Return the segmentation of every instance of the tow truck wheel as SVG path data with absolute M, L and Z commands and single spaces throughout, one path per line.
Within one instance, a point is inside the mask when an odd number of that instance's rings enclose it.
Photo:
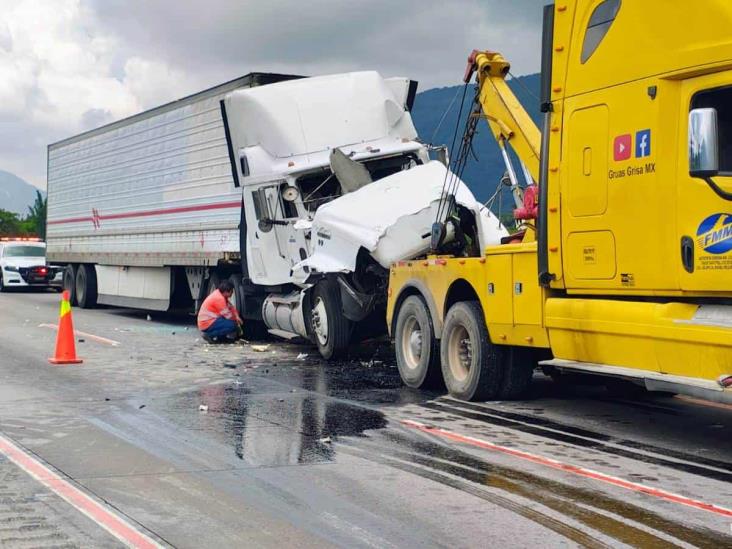
M 533 378 L 533 372 L 538 364 L 538 356 L 537 349 L 515 346 L 503 349 L 504 362 L 503 366 L 504 372 L 499 397 L 505 400 L 519 399 L 526 394 Z
M 398 310 L 395 331 L 395 347 L 397 364 L 400 376 L 405 385 L 414 388 L 437 388 L 444 387 L 440 366 L 439 345 L 434 336 L 434 331 L 431 318 L 424 300 L 415 295 L 406 298 Z
M 343 315 L 339 289 L 336 283 L 327 279 L 323 279 L 313 288 L 309 318 L 311 333 L 321 355 L 326 359 L 338 358 L 344 354 L 348 347 L 351 333 L 351 322 Z
M 63 276 L 63 289 L 69 292 L 70 303 L 73 307 L 77 305 L 76 292 L 76 274 L 77 274 L 75 266 L 72 264 L 68 264 L 65 268 Z
M 84 264 L 80 264 L 76 270 L 75 291 L 76 301 L 81 308 L 87 309 L 94 308 L 97 303 L 97 284 L 96 273 L 94 265 Z
M 485 400 L 495 398 L 500 391 L 502 379 L 502 359 L 504 350 L 490 342 L 481 307 L 476 300 L 455 303 L 447 312 L 441 340 L 441 365 L 444 381 L 451 396 L 463 400 Z

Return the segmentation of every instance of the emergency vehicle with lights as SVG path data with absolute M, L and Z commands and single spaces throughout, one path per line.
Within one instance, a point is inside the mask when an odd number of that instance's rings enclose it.
M 39 287 L 44 288 L 50 286 L 56 274 L 56 270 L 46 264 L 46 244 L 37 238 L 0 238 L 0 292 L 13 288 Z

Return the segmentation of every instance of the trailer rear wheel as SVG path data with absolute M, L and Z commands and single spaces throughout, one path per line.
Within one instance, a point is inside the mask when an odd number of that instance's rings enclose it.
M 75 285 L 76 297 L 76 301 L 81 308 L 87 309 L 94 308 L 97 303 L 97 286 L 96 271 L 94 265 L 82 264 L 77 267 Z
M 68 264 L 65 268 L 63 278 L 63 289 L 69 292 L 69 299 L 72 306 L 77 306 L 76 289 L 76 279 L 77 271 L 76 267 L 72 264 Z
M 262 341 L 269 339 L 269 333 L 267 327 L 264 322 L 254 320 L 247 318 L 245 303 L 245 298 L 241 275 L 239 274 L 234 274 L 229 277 L 229 280 L 235 288 L 232 297 L 232 304 L 234 305 L 243 321 L 243 338 L 247 340 Z
M 504 350 L 490 342 L 481 307 L 477 301 L 465 301 L 454 304 L 447 313 L 444 325 L 441 342 L 441 364 L 444 381 L 451 396 L 462 400 L 484 400 L 496 398 L 501 387 Z
M 437 388 L 444 386 L 440 366 L 440 357 L 439 344 L 434 336 L 434 331 L 431 318 L 425 302 L 418 296 L 414 295 L 406 298 L 398 309 L 395 330 L 395 347 L 397 364 L 401 379 L 408 386 L 414 388 Z
M 352 326 L 350 321 L 343 314 L 340 293 L 337 283 L 327 279 L 323 279 L 313 288 L 309 318 L 311 331 L 315 342 L 321 355 L 326 359 L 338 358 L 346 352 L 350 339 Z
M 221 281 L 220 277 L 219 277 L 218 273 L 214 272 L 209 275 L 206 296 L 211 295 L 215 291 L 216 291 Z

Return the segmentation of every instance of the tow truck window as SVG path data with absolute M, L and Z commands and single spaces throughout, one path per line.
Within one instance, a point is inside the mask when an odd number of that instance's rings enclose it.
M 5 246 L 3 252 L 3 257 L 45 257 L 45 248 L 37 246 Z
M 732 87 L 726 87 L 699 92 L 692 98 L 691 109 L 702 108 L 714 108 L 717 112 L 719 154 L 719 170 L 721 175 L 732 176 Z
M 584 64 L 592 55 L 596 50 L 607 33 L 616 17 L 621 5 L 621 0 L 605 0 L 596 7 L 591 16 L 588 25 L 584 38 L 581 56 L 581 63 Z

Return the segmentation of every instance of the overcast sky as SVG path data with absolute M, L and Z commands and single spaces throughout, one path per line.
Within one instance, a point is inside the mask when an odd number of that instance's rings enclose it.
M 473 48 L 499 50 L 507 56 L 516 75 L 538 72 L 540 55 L 541 6 L 548 0 L 110 0 L 0 0 L 0 169 L 9 171 L 44 189 L 46 144 L 253 71 L 314 75 L 375 68 L 385 76 L 406 76 L 419 81 L 421 90 L 460 83 L 467 55 Z

